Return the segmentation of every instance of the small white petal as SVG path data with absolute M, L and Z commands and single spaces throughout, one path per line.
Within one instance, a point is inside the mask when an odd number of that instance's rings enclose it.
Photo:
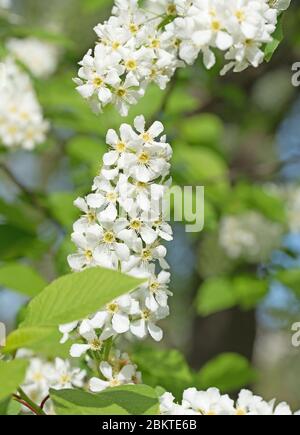
M 75 358 L 76 358 L 80 357 L 90 349 L 90 347 L 89 345 L 81 344 L 73 344 L 70 350 L 70 355 Z
M 109 382 L 104 381 L 98 378 L 92 377 L 89 382 L 89 387 L 92 392 L 100 392 L 109 387 Z

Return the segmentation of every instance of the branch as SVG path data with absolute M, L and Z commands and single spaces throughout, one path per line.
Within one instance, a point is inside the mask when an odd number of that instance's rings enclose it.
M 33 414 L 38 415 L 46 415 L 44 411 L 30 399 L 22 389 L 20 386 L 18 390 L 19 396 L 15 394 L 13 396 L 14 400 L 15 400 L 19 403 L 28 408 Z

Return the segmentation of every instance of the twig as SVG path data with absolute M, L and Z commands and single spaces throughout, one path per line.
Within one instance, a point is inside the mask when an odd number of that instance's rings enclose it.
M 18 390 L 20 396 L 13 394 L 13 399 L 27 408 L 35 415 L 46 415 L 42 409 L 43 408 L 38 407 L 25 393 L 20 387 Z
M 41 409 L 43 410 L 46 403 L 50 398 L 50 397 L 48 394 L 41 403 L 40 406 Z

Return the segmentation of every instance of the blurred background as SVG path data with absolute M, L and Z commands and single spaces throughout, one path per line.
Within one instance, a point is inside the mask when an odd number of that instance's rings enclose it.
M 153 86 L 125 120 L 129 123 L 138 114 L 164 122 L 169 140 L 174 149 L 173 172 L 174 185 L 205 185 L 205 229 L 200 233 L 186 233 L 184 225 L 174 223 L 175 241 L 168 246 L 174 296 L 171 303 L 171 317 L 164 323 L 165 339 L 155 352 L 146 344 L 133 345 L 133 356 L 144 375 L 145 383 L 163 386 L 178 396 L 184 388 L 195 385 L 201 388 L 216 386 L 227 392 L 233 392 L 247 385 L 266 398 L 277 397 L 300 409 L 300 349 L 292 345 L 292 325 L 300 320 L 300 90 L 292 84 L 292 65 L 300 60 L 300 1 L 292 0 L 292 5 L 283 18 L 284 39 L 270 61 L 256 70 L 251 68 L 242 73 L 220 77 L 221 59 L 211 71 L 205 70 L 200 59 L 194 66 L 180 70 L 165 93 Z M 78 215 L 72 204 L 75 197 L 88 193 L 106 147 L 104 138 L 108 127 L 118 127 L 122 121 L 113 108 L 105 110 L 103 115 L 95 116 L 76 91 L 71 79 L 77 75 L 77 63 L 96 40 L 93 27 L 110 15 L 112 0 L 14 0 L 12 4 L 13 18 L 9 25 L 0 24 L 0 55 L 4 56 L 7 41 L 12 37 L 23 38 L 34 36 L 56 47 L 59 62 L 55 73 L 45 79 L 33 79 L 39 100 L 52 127 L 47 140 L 33 152 L 0 150 L 0 158 L 5 166 L 0 167 L 0 262 L 19 261 L 31 265 L 48 281 L 70 270 L 65 257 L 74 250 L 70 240 L 72 224 Z M 0 290 L 0 319 L 10 329 L 15 327 L 28 298 L 3 286 Z

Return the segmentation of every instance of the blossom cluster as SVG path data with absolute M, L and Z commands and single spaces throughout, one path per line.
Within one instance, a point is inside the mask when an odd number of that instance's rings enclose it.
M 108 361 L 102 361 L 97 368 L 95 364 L 95 361 L 87 356 L 86 360 L 88 370 L 78 368 L 72 366 L 69 360 L 64 360 L 57 357 L 53 363 L 40 357 L 34 356 L 28 350 L 22 349 L 18 351 L 17 358 L 24 358 L 29 359 L 29 364 L 24 382 L 21 387 L 28 397 L 37 404 L 41 404 L 49 394 L 49 388 L 59 390 L 77 388 L 89 388 L 91 392 L 99 392 L 106 389 L 128 384 L 137 384 L 142 382 L 141 373 L 137 370 L 137 366 L 131 361 L 127 353 L 123 353 L 116 351 L 113 357 L 110 357 Z M 54 409 L 51 400 L 48 399 L 45 403 L 45 411 L 49 414 L 54 414 Z M 101 378 L 94 375 L 87 384 L 87 373 L 89 370 L 101 374 Z M 28 411 L 25 407 L 23 411 Z
M 102 361 L 98 367 L 101 378 L 98 376 L 92 377 L 89 382 L 89 388 L 91 392 L 100 392 L 108 388 L 112 388 L 124 385 L 135 384 L 142 383 L 142 378 L 141 373 L 137 370 L 137 366 L 131 361 L 127 353 L 122 353 L 117 349 L 112 357 L 110 357 L 109 361 Z M 92 361 L 90 363 L 94 364 Z
M 288 403 L 282 402 L 276 405 L 275 399 L 269 402 L 265 401 L 262 397 L 255 395 L 250 390 L 242 390 L 239 394 L 238 398 L 236 402 L 227 395 L 222 395 L 217 388 L 211 388 L 206 391 L 197 391 L 196 388 L 189 388 L 183 392 L 183 399 L 181 404 L 175 403 L 175 397 L 170 393 L 164 393 L 160 398 L 160 413 L 163 415 L 248 415 L 293 415 Z M 300 415 L 300 411 L 293 414 Z
M 44 119 L 41 107 L 39 103 L 30 78 L 16 63 L 13 58 L 8 56 L 1 65 L 1 88 L 0 111 L 0 143 L 8 148 L 21 147 L 28 150 L 32 150 L 36 145 L 41 143 L 45 140 L 45 136 L 49 126 L 48 122 Z
M 172 293 L 167 289 L 170 279 L 169 266 L 165 259 L 167 251 L 161 240 L 172 241 L 172 229 L 164 219 L 163 212 L 163 199 L 170 183 L 169 174 L 172 149 L 166 141 L 166 137 L 162 135 L 164 128 L 160 122 L 154 122 L 148 130 L 143 116 L 137 116 L 134 121 L 134 128 L 126 123 L 121 125 L 119 134 L 113 130 L 108 131 L 106 140 L 111 149 L 103 157 L 103 166 L 94 181 L 91 193 L 84 198 L 77 199 L 75 203 L 83 212 L 82 218 L 75 222 L 72 238 L 77 247 L 77 252 L 68 257 L 69 264 L 73 271 L 79 271 L 89 267 L 100 266 L 121 271 L 130 275 L 145 279 L 145 283 L 132 293 L 121 296 L 107 305 L 87 319 L 61 326 L 60 330 L 64 335 L 62 341 L 66 341 L 75 328 L 80 337 L 80 342 L 72 345 L 70 352 L 72 357 L 79 357 L 87 353 L 100 352 L 106 340 L 125 334 L 143 339 L 149 334 L 155 341 L 161 341 L 164 332 L 156 323 L 169 315 L 168 298 Z
M 259 262 L 269 260 L 272 251 L 280 247 L 282 241 L 283 231 L 283 227 L 279 223 L 271 222 L 258 212 L 250 211 L 239 215 L 225 216 L 222 220 L 220 224 L 219 241 L 220 245 L 224 250 L 228 257 L 234 260 L 240 259 L 244 259 L 250 262 Z
M 25 350 L 19 350 L 16 358 L 29 358 L 29 364 L 24 382 L 21 387 L 29 398 L 35 403 L 40 404 L 49 394 L 49 388 L 60 390 L 74 388 L 81 388 L 85 385 L 86 371 L 79 368 L 73 368 L 68 360 L 63 360 L 60 358 L 56 358 L 54 362 L 50 362 L 39 357 L 30 355 L 32 354 Z M 49 399 L 45 405 L 45 410 L 50 414 L 54 413 L 51 401 Z
M 29 37 L 27 38 L 12 38 L 7 41 L 6 46 L 11 55 L 23 64 L 36 78 L 47 78 L 53 74 L 56 71 L 59 59 L 59 50 L 55 45 L 38 39 L 33 37 Z
M 130 105 L 135 104 L 145 93 L 147 86 L 151 83 L 155 83 L 163 90 L 178 68 L 193 63 L 202 52 L 205 68 L 212 68 L 216 62 L 215 50 L 219 50 L 224 53 L 226 64 L 221 73 L 225 74 L 228 70 L 241 71 L 251 65 L 256 68 L 263 62 L 264 56 L 263 48 L 265 44 L 272 41 L 272 35 L 275 30 L 280 11 L 288 7 L 289 1 L 276 2 L 249 0 L 148 0 L 144 6 L 140 6 L 137 0 L 116 0 L 111 17 L 102 24 L 98 24 L 94 29 L 98 37 L 95 48 L 89 50 L 80 63 L 78 77 L 74 79 L 79 93 L 90 102 L 95 111 L 100 111 L 108 104 L 114 104 L 122 116 L 127 116 Z

